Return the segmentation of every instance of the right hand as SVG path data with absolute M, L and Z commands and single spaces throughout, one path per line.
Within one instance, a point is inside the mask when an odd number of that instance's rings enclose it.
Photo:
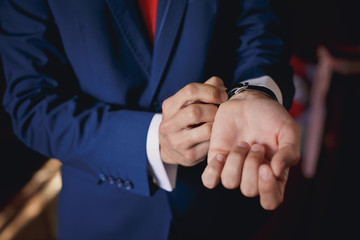
M 194 166 L 205 159 L 209 149 L 209 145 L 213 122 L 219 105 L 228 99 L 223 82 L 219 77 L 212 77 L 204 83 L 190 83 L 180 90 L 175 94 L 164 101 L 162 107 L 162 121 L 160 125 L 159 134 L 160 152 L 162 161 L 168 164 L 179 164 L 185 166 Z

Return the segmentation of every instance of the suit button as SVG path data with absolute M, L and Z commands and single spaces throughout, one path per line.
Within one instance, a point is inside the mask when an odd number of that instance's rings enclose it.
M 99 177 L 98 185 L 100 185 L 108 179 L 106 177 L 105 174 L 101 173 L 97 176 Z
M 106 178 L 109 184 L 114 184 L 116 180 L 113 176 L 109 176 Z
M 124 180 L 124 185 L 126 190 L 130 190 L 134 188 L 132 187 L 134 187 L 132 182 L 130 180 L 126 180 L 125 182 Z
M 116 185 L 119 189 L 120 188 L 124 187 L 124 181 L 120 178 L 119 177 L 116 181 Z
M 98 175 L 98 176 L 101 181 L 106 181 L 106 177 L 105 174 L 101 173 Z

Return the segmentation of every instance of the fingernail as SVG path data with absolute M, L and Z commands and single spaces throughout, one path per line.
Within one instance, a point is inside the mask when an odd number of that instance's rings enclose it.
M 270 179 L 271 177 L 271 173 L 268 169 L 268 168 L 263 167 L 261 168 L 260 169 L 259 173 L 262 179 L 266 181 Z
M 247 148 L 250 146 L 245 142 L 241 142 L 237 144 L 238 147 L 243 148 Z
M 250 150 L 253 152 L 260 152 L 264 151 L 264 147 L 262 145 L 258 144 L 253 144 L 255 145 L 252 145 Z
M 225 156 L 222 154 L 217 154 L 216 156 L 216 160 L 220 162 L 224 162 L 225 160 Z

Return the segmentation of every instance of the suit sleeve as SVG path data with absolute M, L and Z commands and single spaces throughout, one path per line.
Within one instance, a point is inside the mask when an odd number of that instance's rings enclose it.
M 18 138 L 31 148 L 47 156 L 57 158 L 67 165 L 80 169 L 94 175 L 94 184 L 97 184 L 97 176 L 108 176 L 129 183 L 128 190 L 144 195 L 149 195 L 151 187 L 148 179 L 146 149 L 146 140 L 148 127 L 153 117 L 152 113 L 130 110 L 122 106 L 115 105 L 99 101 L 83 92 L 71 67 L 64 53 L 59 35 L 45 1 L 0 1 L 0 52 L 4 67 L 4 71 L 7 85 L 3 103 L 6 110 L 12 118 L 13 129 Z
M 237 58 L 238 59 L 234 77 L 235 82 L 266 76 L 270 76 L 276 83 L 279 87 L 283 96 L 283 105 L 288 109 L 291 107 L 294 90 L 292 79 L 292 70 L 289 64 L 290 53 L 285 42 L 279 21 L 271 8 L 269 0 L 244 0 L 240 2 L 240 9 L 237 21 L 237 35 L 238 39 Z

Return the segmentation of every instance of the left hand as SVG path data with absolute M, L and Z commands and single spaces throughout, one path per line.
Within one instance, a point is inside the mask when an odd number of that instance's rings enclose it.
M 261 93 L 253 91 L 243 91 L 222 104 L 216 114 L 211 136 L 208 157 L 208 164 L 202 175 L 203 184 L 208 188 L 213 188 L 218 185 L 220 179 L 225 188 L 232 189 L 239 187 L 244 195 L 250 197 L 260 195 L 260 202 L 263 208 L 268 210 L 272 210 L 278 207 L 283 201 L 285 188 L 289 172 L 289 167 L 293 166 L 300 160 L 300 130 L 297 124 L 284 108 L 280 104 Z

